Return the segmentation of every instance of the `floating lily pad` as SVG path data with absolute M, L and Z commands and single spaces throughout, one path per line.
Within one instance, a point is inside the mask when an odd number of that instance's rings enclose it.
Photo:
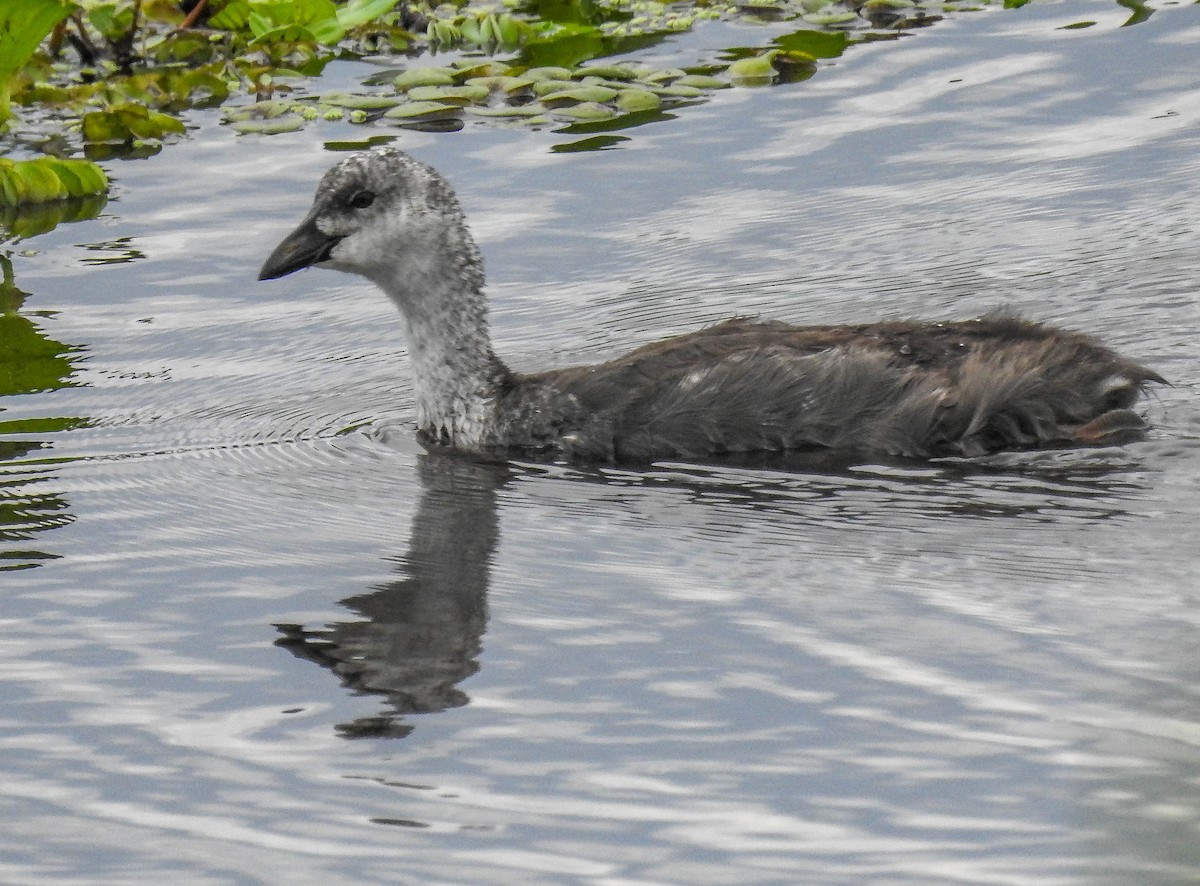
M 167 134 L 182 134 L 185 130 L 183 123 L 170 115 L 150 110 L 144 106 L 130 103 L 111 106 L 106 110 L 86 113 L 81 121 L 84 140 L 91 143 L 116 144 L 130 144 L 136 139 L 161 139 Z
M 830 26 L 836 25 L 853 23 L 859 20 L 857 13 L 848 11 L 834 11 L 830 12 L 822 12 L 807 14 L 802 16 L 803 20 L 811 24 Z
M 546 107 L 554 108 L 584 103 L 602 103 L 610 101 L 618 96 L 618 91 L 611 88 L 595 85 L 583 85 L 569 89 L 544 95 L 541 100 Z
M 287 114 L 273 118 L 258 120 L 251 119 L 235 121 L 231 123 L 232 128 L 240 134 L 254 134 L 269 135 L 297 131 L 304 128 L 307 122 L 304 117 L 298 114 Z
M 324 104 L 351 110 L 384 110 L 394 107 L 400 103 L 402 99 L 392 96 L 374 94 L 368 95 L 354 95 L 343 93 L 329 93 L 321 96 L 319 100 Z
M 432 118 L 453 116 L 461 112 L 461 107 L 456 105 L 449 105 L 442 102 L 425 100 L 427 101 L 413 101 L 400 105 L 385 112 L 384 117 L 395 120 L 411 120 L 421 118 Z
M 840 56 L 849 44 L 850 39 L 844 31 L 821 31 L 806 29 L 776 38 L 774 42 L 779 48 L 788 52 L 802 52 L 813 58 L 835 58 Z M 906 3 L 910 0 L 900 0 Z
M 257 119 L 270 119 L 291 112 L 294 103 L 290 101 L 278 100 L 269 100 L 247 105 L 228 106 L 224 111 L 224 117 L 226 121 L 233 121 Z
M 662 97 L 681 98 L 687 99 L 700 97 L 704 94 L 704 90 L 699 88 L 681 83 L 677 83 L 664 86 L 659 86 L 653 87 L 653 92 Z M 723 84 L 727 86 L 730 84 Z
M 466 105 L 486 100 L 491 92 L 486 86 L 476 86 L 430 86 L 414 87 L 408 90 L 409 98 L 414 102 L 439 102 L 446 104 Z
M 579 120 L 599 120 L 609 118 L 615 115 L 616 111 L 607 105 L 593 102 L 582 103 L 556 109 L 556 115 Z
M 572 75 L 580 79 L 590 76 L 600 77 L 604 79 L 620 81 L 631 81 L 637 79 L 638 71 L 632 67 L 627 65 L 600 65 L 581 68 Z
M 731 84 L 715 76 L 698 74 L 688 74 L 673 82 L 670 86 L 677 87 L 685 87 L 701 91 L 723 89 L 728 88 Z
M 464 83 L 465 86 L 474 87 L 483 87 L 489 92 L 502 92 L 508 94 L 519 92 L 531 87 L 535 81 L 531 78 L 518 76 L 498 75 L 497 76 L 477 77 L 469 79 Z
M 676 81 L 688 75 L 687 72 L 679 68 L 671 68 L 653 71 L 635 79 L 648 83 L 662 84 Z
M 464 80 L 478 77 L 497 76 L 507 75 L 509 69 L 506 65 L 493 61 L 480 62 L 475 59 L 465 59 L 457 63 L 458 71 L 458 76 Z
M 835 58 L 856 42 L 895 38 L 902 29 L 926 25 L 957 6 L 944 0 L 703 0 L 669 3 L 656 0 L 587 0 L 534 5 L 514 0 L 456 0 L 452 3 L 398 5 L 395 0 L 224 0 L 209 4 L 207 29 L 179 29 L 178 0 L 0 0 L 0 6 L 54 3 L 78 11 L 64 23 L 69 41 L 85 23 L 102 56 L 88 83 L 69 70 L 71 54 L 52 60 L 44 48 L 0 85 L 9 84 L 17 104 L 55 104 L 53 122 L 67 142 L 82 131 L 89 157 L 105 152 L 125 157 L 154 151 L 165 136 L 184 132 L 182 123 L 166 111 L 223 104 L 230 94 L 255 95 L 269 99 L 225 110 L 225 119 L 239 132 L 293 131 L 311 121 L 342 120 L 371 125 L 381 113 L 406 108 L 387 119 L 400 120 L 462 121 L 449 106 L 462 106 L 479 118 L 542 121 L 548 111 L 539 103 L 527 110 L 512 109 L 543 97 L 561 118 L 570 106 L 599 119 L 681 107 L 734 84 L 741 86 L 791 83 L 813 75 L 818 59 Z M 705 19 L 752 21 L 802 19 L 810 26 L 746 50 L 730 50 L 725 62 L 678 69 L 627 60 L 633 52 L 656 46 Z M 404 50 L 411 62 L 393 54 L 392 68 L 379 67 L 346 92 L 293 97 L 286 79 L 316 76 L 329 61 L 356 55 L 377 57 Z M 120 74 L 111 63 L 111 40 L 134 35 L 132 74 Z M 430 67 L 418 39 L 435 51 L 453 47 L 452 60 Z M 1137 15 L 1150 15 L 1142 0 L 1130 0 Z M 397 94 L 380 95 L 376 87 L 394 87 Z M 1026 0 L 1002 0 L 1007 9 Z
M 416 68 L 405 71 L 395 77 L 393 83 L 398 90 L 404 91 L 413 87 L 426 86 L 453 85 L 456 81 L 456 72 L 448 68 L 440 67 L 430 67 L 426 68 Z
M 537 95 L 542 96 L 574 89 L 578 84 L 573 80 L 542 79 L 534 82 L 532 86 L 533 92 Z
M 619 109 L 627 112 L 656 110 L 661 107 L 662 101 L 658 95 L 648 90 L 636 88 L 631 88 L 621 91 L 617 97 L 616 104 Z
M 744 86 L 756 86 L 769 85 L 773 80 L 777 72 L 773 63 L 778 51 L 772 51 L 762 55 L 739 59 L 730 64 L 727 72 L 734 84 Z
M 570 69 L 556 66 L 545 66 L 530 68 L 524 71 L 523 76 L 536 81 L 550 80 L 563 81 L 572 81 L 572 73 Z

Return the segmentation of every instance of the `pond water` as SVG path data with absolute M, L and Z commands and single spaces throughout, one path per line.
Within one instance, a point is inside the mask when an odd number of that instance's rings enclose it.
M 25 315 L 47 340 L 72 348 L 65 386 L 1 399 L 7 430 L 0 482 L 4 526 L 0 690 L 0 883 L 23 883 L 1172 884 L 1200 881 L 1200 383 L 1197 220 L 1200 204 L 1200 6 L 1164 6 L 1132 28 L 1122 6 L 1071 0 L 953 17 L 898 41 L 859 46 L 800 85 L 725 91 L 600 153 L 552 153 L 561 134 L 482 125 L 449 135 L 397 131 L 396 143 L 440 168 L 457 187 L 488 260 L 497 348 L 520 370 L 593 360 L 736 313 L 823 324 L 886 317 L 968 318 L 1000 306 L 1095 334 L 1173 381 L 1147 403 L 1151 437 L 1126 449 L 1019 456 L 986 464 L 854 462 L 769 467 L 664 465 L 641 471 L 519 464 L 496 468 L 422 454 L 411 433 L 414 410 L 404 342 L 386 299 L 359 280 L 315 271 L 263 285 L 253 279 L 269 248 L 305 213 L 316 179 L 335 158 L 323 142 L 363 137 L 348 123 L 266 138 L 235 138 L 213 113 L 193 113 L 190 138 L 147 160 L 109 163 L 119 194 L 100 217 L 29 240 L 12 259 Z M 763 40 L 759 30 L 711 24 L 640 56 L 656 62 Z M 366 65 L 336 63 L 325 81 L 354 83 Z

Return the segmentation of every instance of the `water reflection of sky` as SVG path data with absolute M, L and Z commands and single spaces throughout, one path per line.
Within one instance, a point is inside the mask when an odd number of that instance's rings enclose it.
M 1076 2 L 958 17 L 899 41 L 858 48 L 802 85 L 765 91 L 728 91 L 608 153 L 549 156 L 552 134 L 479 128 L 448 136 L 402 133 L 399 143 L 442 167 L 458 187 L 490 262 L 498 347 L 522 368 L 593 358 L 739 311 L 816 323 L 899 315 L 966 316 L 1003 304 L 1104 336 L 1174 380 L 1148 408 L 1158 429 L 1147 443 L 1109 454 L 1054 453 L 990 466 L 882 464 L 596 470 L 518 465 L 490 482 L 424 463 L 410 434 L 411 394 L 397 322 L 385 301 L 358 281 L 312 272 L 269 287 L 252 279 L 271 243 L 303 214 L 313 183 L 331 160 L 312 133 L 236 140 L 200 113 L 195 137 L 149 160 L 112 165 L 118 196 L 100 220 L 64 226 L 31 244 L 15 278 L 46 337 L 87 347 L 68 388 L 5 399 L 8 417 L 87 416 L 90 425 L 42 435 L 62 464 L 5 465 L 3 480 L 54 503 L 55 524 L 34 536 L 42 566 L 4 574 L 0 797 L 6 846 L 0 881 L 125 883 L 132 876 L 200 882 L 491 882 L 1171 884 L 1195 879 L 1196 787 L 1196 409 L 1195 99 L 1192 7 L 1165 7 L 1136 28 L 1118 28 L 1128 10 Z M 386 443 L 350 427 L 387 427 Z

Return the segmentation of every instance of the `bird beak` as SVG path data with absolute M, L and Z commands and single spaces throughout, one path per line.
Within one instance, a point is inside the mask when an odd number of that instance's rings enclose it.
M 316 226 L 314 216 L 311 215 L 275 248 L 260 270 L 258 280 L 266 280 L 279 278 L 328 259 L 331 251 L 342 238 L 323 233 Z

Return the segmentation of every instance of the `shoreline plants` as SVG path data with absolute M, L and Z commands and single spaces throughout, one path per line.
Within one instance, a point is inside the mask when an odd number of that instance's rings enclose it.
M 613 147 L 628 138 L 613 133 L 662 120 L 729 87 L 751 87 L 803 80 L 855 43 L 893 38 L 955 12 L 987 7 L 987 0 L 681 0 L 112 0 L 0 0 L 0 208 L 105 194 L 109 181 L 95 161 L 145 157 L 185 134 L 187 111 L 218 107 L 233 133 L 270 135 L 328 121 L 447 130 L 475 124 L 547 127 L 579 139 L 554 150 L 591 150 Z M 771 25 L 765 45 L 734 47 L 679 67 L 658 68 L 622 58 L 710 21 Z M 376 68 L 349 91 L 319 93 L 308 85 L 334 59 L 364 59 Z M 1127 25 L 1146 19 L 1151 11 L 1136 0 L 1118 0 L 1133 11 Z M 726 32 L 741 40 L 754 31 L 744 27 Z M 1030 0 L 999 0 L 1007 8 Z

